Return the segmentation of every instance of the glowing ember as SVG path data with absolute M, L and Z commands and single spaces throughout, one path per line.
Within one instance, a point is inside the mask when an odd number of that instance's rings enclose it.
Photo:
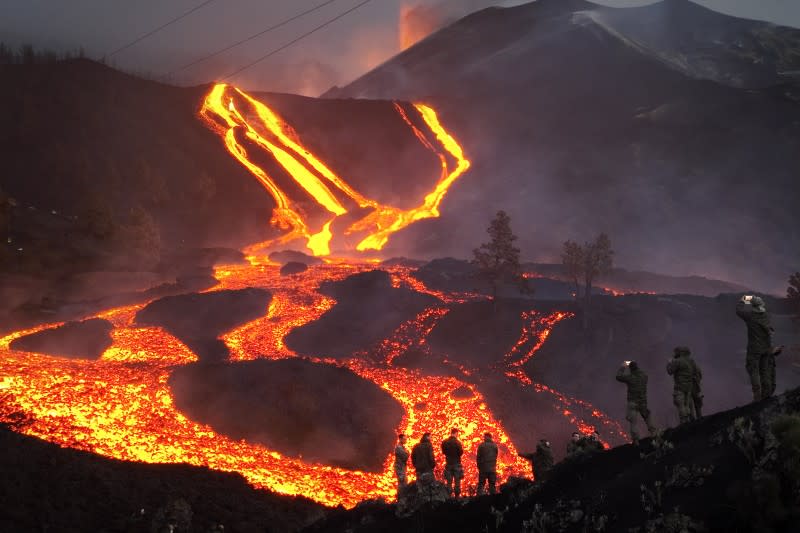
M 296 132 L 268 106 L 242 91 L 217 83 L 207 95 L 200 111 L 201 118 L 223 138 L 228 151 L 241 164 L 264 186 L 276 203 L 271 223 L 287 232 L 273 242 L 262 243 L 263 248 L 276 244 L 284 244 L 299 239 L 305 239 L 307 248 L 316 256 L 330 255 L 331 224 L 336 217 L 348 213 L 348 205 L 371 209 L 370 213 L 343 230 L 345 235 L 358 234 L 363 235 L 355 248 L 359 251 L 382 249 L 392 234 L 419 220 L 439 216 L 438 209 L 449 188 L 471 166 L 459 144 L 443 127 L 433 109 L 421 104 L 414 104 L 414 108 L 448 155 L 455 160 L 455 166 L 450 170 L 446 155 L 436 149 L 424 132 L 414 125 L 401 105 L 395 103 L 395 108 L 420 142 L 441 160 L 442 171 L 433 191 L 427 194 L 420 206 L 407 210 L 381 204 L 360 194 L 335 173 L 307 148 L 302 145 Z M 310 229 L 314 224 L 311 217 L 298 206 L 301 199 L 293 200 L 250 154 L 262 156 L 267 155 L 277 162 L 319 207 L 329 214 L 315 233 Z
M 348 507 L 367 497 L 394 497 L 393 457 L 388 449 L 382 473 L 369 473 L 308 463 L 244 441 L 236 441 L 193 421 L 176 410 L 167 382 L 174 367 L 196 361 L 196 357 L 185 345 L 160 328 L 140 328 L 131 323 L 143 304 L 116 309 L 96 315 L 113 323 L 113 345 L 96 361 L 71 360 L 9 350 L 11 340 L 57 324 L 12 333 L 0 339 L 0 389 L 7 398 L 0 409 L 0 420 L 12 421 L 21 410 L 29 420 L 17 430 L 63 445 L 87 450 L 110 457 L 155 463 L 178 462 L 201 465 L 220 470 L 241 472 L 253 485 L 286 494 L 303 494 L 328 505 L 344 504 Z M 499 480 L 529 472 L 527 462 L 518 457 L 514 445 L 470 378 L 473 372 L 463 368 L 464 378 L 429 376 L 393 366 L 394 359 L 410 348 L 426 350 L 426 338 L 449 308 L 433 306 L 406 323 L 368 353 L 356 354 L 344 362 L 319 357 L 310 360 L 343 366 L 383 388 L 402 404 L 406 413 L 398 430 L 416 439 L 425 431 L 431 432 L 435 441 L 444 439 L 452 426 L 461 428 L 466 454 L 466 487 L 477 480 L 473 456 L 484 432 L 489 430 L 500 444 Z M 320 317 L 336 303 L 316 290 L 321 282 L 338 280 L 373 267 L 369 264 L 332 263 L 313 267 L 302 276 L 280 277 L 277 266 L 267 266 L 254 261 L 255 265 L 232 265 L 218 268 L 215 274 L 220 284 L 212 290 L 263 287 L 273 292 L 273 300 L 263 317 L 225 334 L 222 338 L 231 351 L 233 361 L 295 357 L 282 340 L 293 329 Z M 546 339 L 550 329 L 569 314 L 559 313 L 544 318 L 530 311 L 531 325 L 506 359 L 506 366 L 522 381 L 532 383 L 519 368 Z M 396 283 L 413 283 L 423 291 L 430 292 L 410 275 L 408 268 L 392 267 L 390 271 Z M 553 393 L 565 407 L 587 406 L 538 384 L 535 390 Z M 473 393 L 469 398 L 453 397 L 453 392 L 467 388 Z M 589 426 L 570 413 L 564 413 L 581 429 Z M 439 293 L 444 301 L 459 301 L 461 297 Z M 595 411 L 594 416 L 603 419 L 603 414 Z
M 167 380 L 175 368 L 198 360 L 184 344 L 161 328 L 135 326 L 134 316 L 146 303 L 109 310 L 96 315 L 113 323 L 112 344 L 97 361 L 71 360 L 9 349 L 14 339 L 61 324 L 49 324 L 0 337 L 0 421 L 17 422 L 15 430 L 56 443 L 119 459 L 159 463 L 185 463 L 241 473 L 251 484 L 285 494 L 302 494 L 324 504 L 352 506 L 366 498 L 395 496 L 392 450 L 388 450 L 381 473 L 367 473 L 305 462 L 245 441 L 231 439 L 187 418 L 175 408 Z M 429 130 L 428 134 L 415 126 L 405 109 L 397 103 L 396 110 L 422 144 L 440 158 L 442 168 L 438 183 L 418 207 L 404 211 L 361 196 L 302 145 L 296 133 L 271 109 L 243 92 L 218 83 L 207 95 L 199 115 L 221 136 L 229 152 L 269 191 L 276 203 L 271 222 L 286 232 L 276 243 L 303 239 L 316 256 L 330 253 L 331 221 L 356 205 L 373 211 L 346 229 L 344 233 L 363 233 L 358 250 L 380 249 L 395 232 L 420 219 L 439 215 L 438 208 L 450 185 L 470 167 L 457 142 L 444 130 L 432 108 L 417 104 L 413 107 Z M 394 287 L 404 286 L 436 297 L 443 303 L 425 310 L 366 353 L 358 353 L 346 360 L 329 360 L 324 353 L 310 361 L 340 365 L 383 388 L 406 410 L 398 431 L 408 434 L 414 442 L 427 430 L 437 442 L 445 438 L 451 427 L 460 427 L 465 448 L 466 488 L 477 481 L 473 456 L 484 432 L 491 432 L 499 444 L 498 477 L 500 483 L 513 474 L 525 475 L 530 467 L 517 453 L 501 422 L 493 416 L 478 388 L 482 373 L 448 361 L 459 377 L 429 376 L 393 365 L 397 357 L 411 348 L 429 353 L 427 338 L 452 305 L 484 297 L 430 290 L 410 275 L 408 267 L 388 267 Z M 269 290 L 274 296 L 263 317 L 228 332 L 221 337 L 231 352 L 231 362 L 296 357 L 283 341 L 291 331 L 319 318 L 336 303 L 317 290 L 322 282 L 339 280 L 374 267 L 369 262 L 357 264 L 334 260 L 311 268 L 300 276 L 280 276 L 278 267 L 256 252 L 273 241 L 245 249 L 250 264 L 217 267 L 217 290 L 257 287 Z M 532 310 L 522 315 L 527 324 L 518 342 L 498 368 L 486 369 L 555 396 L 560 409 L 578 427 L 586 431 L 590 426 L 572 412 L 582 410 L 611 427 L 613 423 L 589 405 L 534 383 L 521 368 L 537 351 L 557 323 L 572 316 L 565 312 L 544 316 Z M 312 219 L 249 154 L 272 157 L 319 207 L 323 220 Z M 446 153 L 437 152 L 431 133 Z M 472 395 L 452 394 L 469 388 Z

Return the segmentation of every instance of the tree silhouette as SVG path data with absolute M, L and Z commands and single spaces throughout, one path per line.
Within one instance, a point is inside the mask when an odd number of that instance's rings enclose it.
M 593 284 L 597 278 L 610 272 L 613 267 L 613 252 L 610 239 L 605 233 L 600 233 L 593 242 L 587 242 L 582 246 L 573 241 L 569 240 L 564 243 L 562 255 L 562 263 L 576 287 L 576 301 L 581 300 L 580 289 L 580 282 L 583 281 L 583 322 L 584 328 L 588 328 Z
M 522 291 L 526 289 L 525 280 L 521 275 L 520 260 L 520 250 L 514 246 L 514 242 L 517 238 L 511 230 L 510 217 L 501 209 L 496 215 L 487 229 L 490 241 L 473 250 L 474 258 L 472 262 L 479 268 L 479 276 L 487 280 L 491 286 L 493 307 L 496 311 L 498 287 L 505 281 L 512 281 L 519 284 Z

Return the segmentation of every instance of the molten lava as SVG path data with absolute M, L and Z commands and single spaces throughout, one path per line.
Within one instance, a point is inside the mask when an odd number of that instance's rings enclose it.
M 387 449 L 382 473 L 370 473 L 306 462 L 243 440 L 234 440 L 186 417 L 175 406 L 167 381 L 175 368 L 198 360 L 189 348 L 162 328 L 136 326 L 135 315 L 147 303 L 111 309 L 95 316 L 111 321 L 113 343 L 97 361 L 67 359 L 9 349 L 14 339 L 61 324 L 49 324 L 8 334 L 0 339 L 0 421 L 11 423 L 17 431 L 69 447 L 82 449 L 113 458 L 154 463 L 185 463 L 241 473 L 252 485 L 291 495 L 305 495 L 323 504 L 353 506 L 364 498 L 394 497 L 393 453 Z M 228 150 L 269 192 L 275 201 L 272 222 L 286 231 L 279 243 L 301 238 L 316 255 L 328 255 L 332 220 L 356 206 L 373 210 L 345 231 L 364 234 L 357 249 L 380 249 L 393 233 L 422 218 L 438 216 L 438 208 L 450 185 L 470 166 L 457 142 L 443 129 L 433 109 L 417 104 L 414 109 L 456 166 L 450 168 L 448 158 L 408 116 L 408 111 L 398 104 L 395 109 L 425 147 L 438 155 L 443 166 L 437 185 L 418 207 L 404 211 L 363 197 L 303 146 L 297 135 L 273 110 L 241 91 L 219 84 L 205 98 L 200 116 L 221 136 Z M 552 327 L 571 315 L 559 312 L 545 317 L 532 310 L 522 315 L 527 324 L 518 342 L 498 367 L 477 371 L 449 361 L 455 376 L 433 376 L 395 366 L 395 359 L 410 349 L 430 353 L 426 338 L 452 306 L 483 296 L 430 290 L 412 276 L 408 267 L 388 267 L 394 287 L 402 286 L 437 297 L 442 303 L 423 311 L 370 350 L 339 361 L 312 357 L 311 361 L 342 366 L 383 388 L 403 406 L 405 414 L 397 431 L 410 435 L 413 442 L 428 430 L 436 443 L 446 437 L 452 427 L 460 428 L 465 449 L 466 493 L 477 481 L 474 457 L 483 432 L 490 431 L 499 444 L 498 479 L 502 482 L 512 474 L 523 475 L 529 471 L 528 462 L 520 458 L 503 425 L 489 409 L 479 389 L 486 371 L 553 395 L 564 415 L 585 432 L 591 427 L 577 410 L 621 432 L 615 424 L 589 405 L 533 382 L 521 368 L 546 340 Z M 216 268 L 217 290 L 257 287 L 269 290 L 274 297 L 262 317 L 221 335 L 231 354 L 231 363 L 261 358 L 272 359 L 297 357 L 283 341 L 291 331 L 319 318 L 337 302 L 317 290 L 323 282 L 336 281 L 373 268 L 372 264 L 335 261 L 313 267 L 299 276 L 280 276 L 279 267 L 257 253 L 258 245 L 246 251 L 250 263 Z M 326 215 L 317 225 L 258 163 L 254 153 L 271 156 Z
M 439 216 L 438 208 L 451 185 L 471 166 L 460 145 L 442 125 L 433 109 L 422 104 L 414 104 L 414 109 L 441 146 L 441 151 L 434 146 L 428 135 L 414 125 L 401 105 L 395 103 L 395 109 L 420 142 L 440 159 L 442 170 L 434 189 L 426 195 L 419 206 L 406 211 L 365 197 L 349 185 L 306 147 L 289 124 L 265 104 L 242 91 L 223 84 L 216 84 L 207 95 L 200 111 L 200 117 L 223 139 L 228 152 L 264 186 L 276 203 L 271 224 L 287 232 L 275 241 L 261 244 L 265 248 L 274 244 L 285 244 L 297 239 L 305 239 L 307 248 L 316 256 L 330 255 L 331 225 L 336 217 L 346 214 L 354 207 L 370 209 L 369 214 L 350 224 L 344 231 L 345 235 L 360 234 L 356 250 L 361 251 L 382 249 L 392 234 L 419 220 Z M 264 155 L 274 160 L 306 194 L 305 198 L 293 199 L 257 161 Z M 310 199 L 326 214 L 321 222 L 312 220 L 324 215 L 305 212 L 300 206 Z M 456 162 L 451 169 L 447 155 Z

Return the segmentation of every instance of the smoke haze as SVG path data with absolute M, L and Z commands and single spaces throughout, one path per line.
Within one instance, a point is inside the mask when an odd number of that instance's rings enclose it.
M 524 3 L 519 1 L 477 0 L 382 0 L 365 6 L 236 77 L 233 81 L 242 87 L 267 91 L 283 91 L 316 96 L 332 86 L 345 84 L 402 50 L 403 34 L 416 40 L 470 12 L 494 5 L 508 6 Z M 75 0 L 68 2 L 49 0 L 6 0 L 0 4 L 0 40 L 16 47 L 24 43 L 57 50 L 73 50 L 83 47 L 88 56 L 97 59 L 200 4 L 197 0 L 175 0 L 167 4 L 153 0 L 137 2 L 109 2 L 98 0 Z M 258 0 L 238 0 L 234 2 L 214 2 L 150 37 L 110 58 L 110 63 L 125 70 L 147 74 L 159 78 L 178 68 L 312 7 L 322 4 L 322 0 L 299 2 L 262 2 Z M 283 27 L 209 61 L 164 78 L 172 83 L 197 84 L 220 78 L 356 5 L 356 0 L 339 0 Z M 800 27 L 800 4 L 781 0 L 703 0 L 700 4 L 726 13 Z M 604 0 L 597 3 L 613 6 L 629 6 L 653 3 L 639 0 Z

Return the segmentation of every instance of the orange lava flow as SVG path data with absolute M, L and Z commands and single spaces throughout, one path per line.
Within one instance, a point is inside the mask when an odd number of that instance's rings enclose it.
M 216 84 L 205 97 L 199 113 L 204 122 L 222 138 L 229 153 L 257 179 L 271 195 L 276 203 L 271 223 L 286 233 L 273 241 L 261 244 L 261 248 L 292 242 L 298 239 L 305 240 L 306 246 L 314 255 L 325 256 L 331 253 L 330 245 L 333 235 L 331 225 L 335 218 L 349 212 L 348 204 L 369 209 L 369 213 L 343 230 L 344 235 L 358 234 L 360 239 L 355 248 L 359 251 L 383 249 L 391 235 L 419 220 L 439 216 L 439 207 L 450 187 L 470 166 L 459 143 L 442 125 L 433 109 L 422 104 L 414 104 L 414 109 L 441 146 L 438 150 L 422 130 L 415 126 L 398 103 L 395 108 L 420 142 L 440 159 L 442 172 L 433 190 L 427 194 L 419 206 L 406 210 L 383 204 L 360 194 L 307 148 L 290 125 L 267 105 L 241 90 L 222 84 Z M 273 159 L 307 195 L 302 198 L 292 198 L 264 168 L 254 160 L 256 155 Z M 301 206 L 309 200 L 331 214 L 320 227 Z M 445 154 L 456 161 L 451 169 Z M 319 226 L 316 232 L 311 226 Z
M 588 435 L 596 429 L 598 424 L 604 426 L 606 435 L 615 435 L 627 440 L 627 436 L 618 422 L 612 419 L 593 406 L 588 402 L 568 396 L 548 386 L 533 381 L 521 367 L 530 360 L 546 341 L 555 325 L 562 320 L 574 317 L 574 313 L 564 312 L 556 312 L 544 317 L 539 311 L 527 311 L 522 313 L 522 318 L 525 323 L 520 338 L 506 355 L 504 359 L 506 376 L 526 387 L 530 387 L 538 393 L 548 393 L 554 398 L 555 404 L 562 414 L 582 433 Z M 592 417 L 597 423 L 593 424 L 585 420 L 586 415 Z M 608 442 L 603 440 L 604 447 L 609 448 Z
M 352 506 L 366 498 L 394 498 L 395 488 L 391 450 L 387 450 L 382 473 L 368 473 L 306 462 L 251 443 L 235 440 L 215 432 L 211 427 L 192 421 L 176 409 L 167 379 L 176 367 L 196 361 L 196 356 L 181 342 L 161 328 L 136 326 L 134 316 L 145 304 L 116 308 L 96 315 L 113 323 L 113 345 L 96 361 L 67 359 L 9 349 L 10 342 L 18 337 L 55 326 L 51 324 L 7 335 L 0 340 L 0 395 L 0 420 L 11 421 L 22 411 L 29 422 L 16 430 L 68 447 L 78 448 L 114 458 L 155 463 L 187 463 L 224 471 L 238 471 L 253 485 L 285 494 L 304 495 L 324 504 Z M 444 439 L 452 426 L 460 427 L 465 448 L 466 489 L 478 479 L 473 458 L 484 431 L 492 432 L 500 448 L 498 471 L 500 480 L 529 471 L 527 463 L 518 457 L 514 445 L 473 384 L 454 377 L 426 376 L 416 371 L 393 367 L 392 360 L 411 346 L 424 346 L 426 336 L 449 309 L 434 307 L 404 324 L 367 354 L 356 354 L 348 360 L 334 360 L 321 356 L 310 360 L 342 366 L 383 388 L 400 403 L 406 412 L 398 429 L 415 439 L 428 430 L 436 441 Z M 232 353 L 232 362 L 251 359 L 297 357 L 282 341 L 291 330 L 318 318 L 336 302 L 316 291 L 321 281 L 334 281 L 374 267 L 368 264 L 340 264 L 314 266 L 302 276 L 280 277 L 277 265 L 229 265 L 215 270 L 219 285 L 212 290 L 262 287 L 272 291 L 273 298 L 263 317 L 230 331 L 221 337 Z M 473 392 L 469 398 L 454 397 L 452 392 L 466 388 Z M 409 277 L 407 269 L 393 266 L 392 273 L 401 278 Z

